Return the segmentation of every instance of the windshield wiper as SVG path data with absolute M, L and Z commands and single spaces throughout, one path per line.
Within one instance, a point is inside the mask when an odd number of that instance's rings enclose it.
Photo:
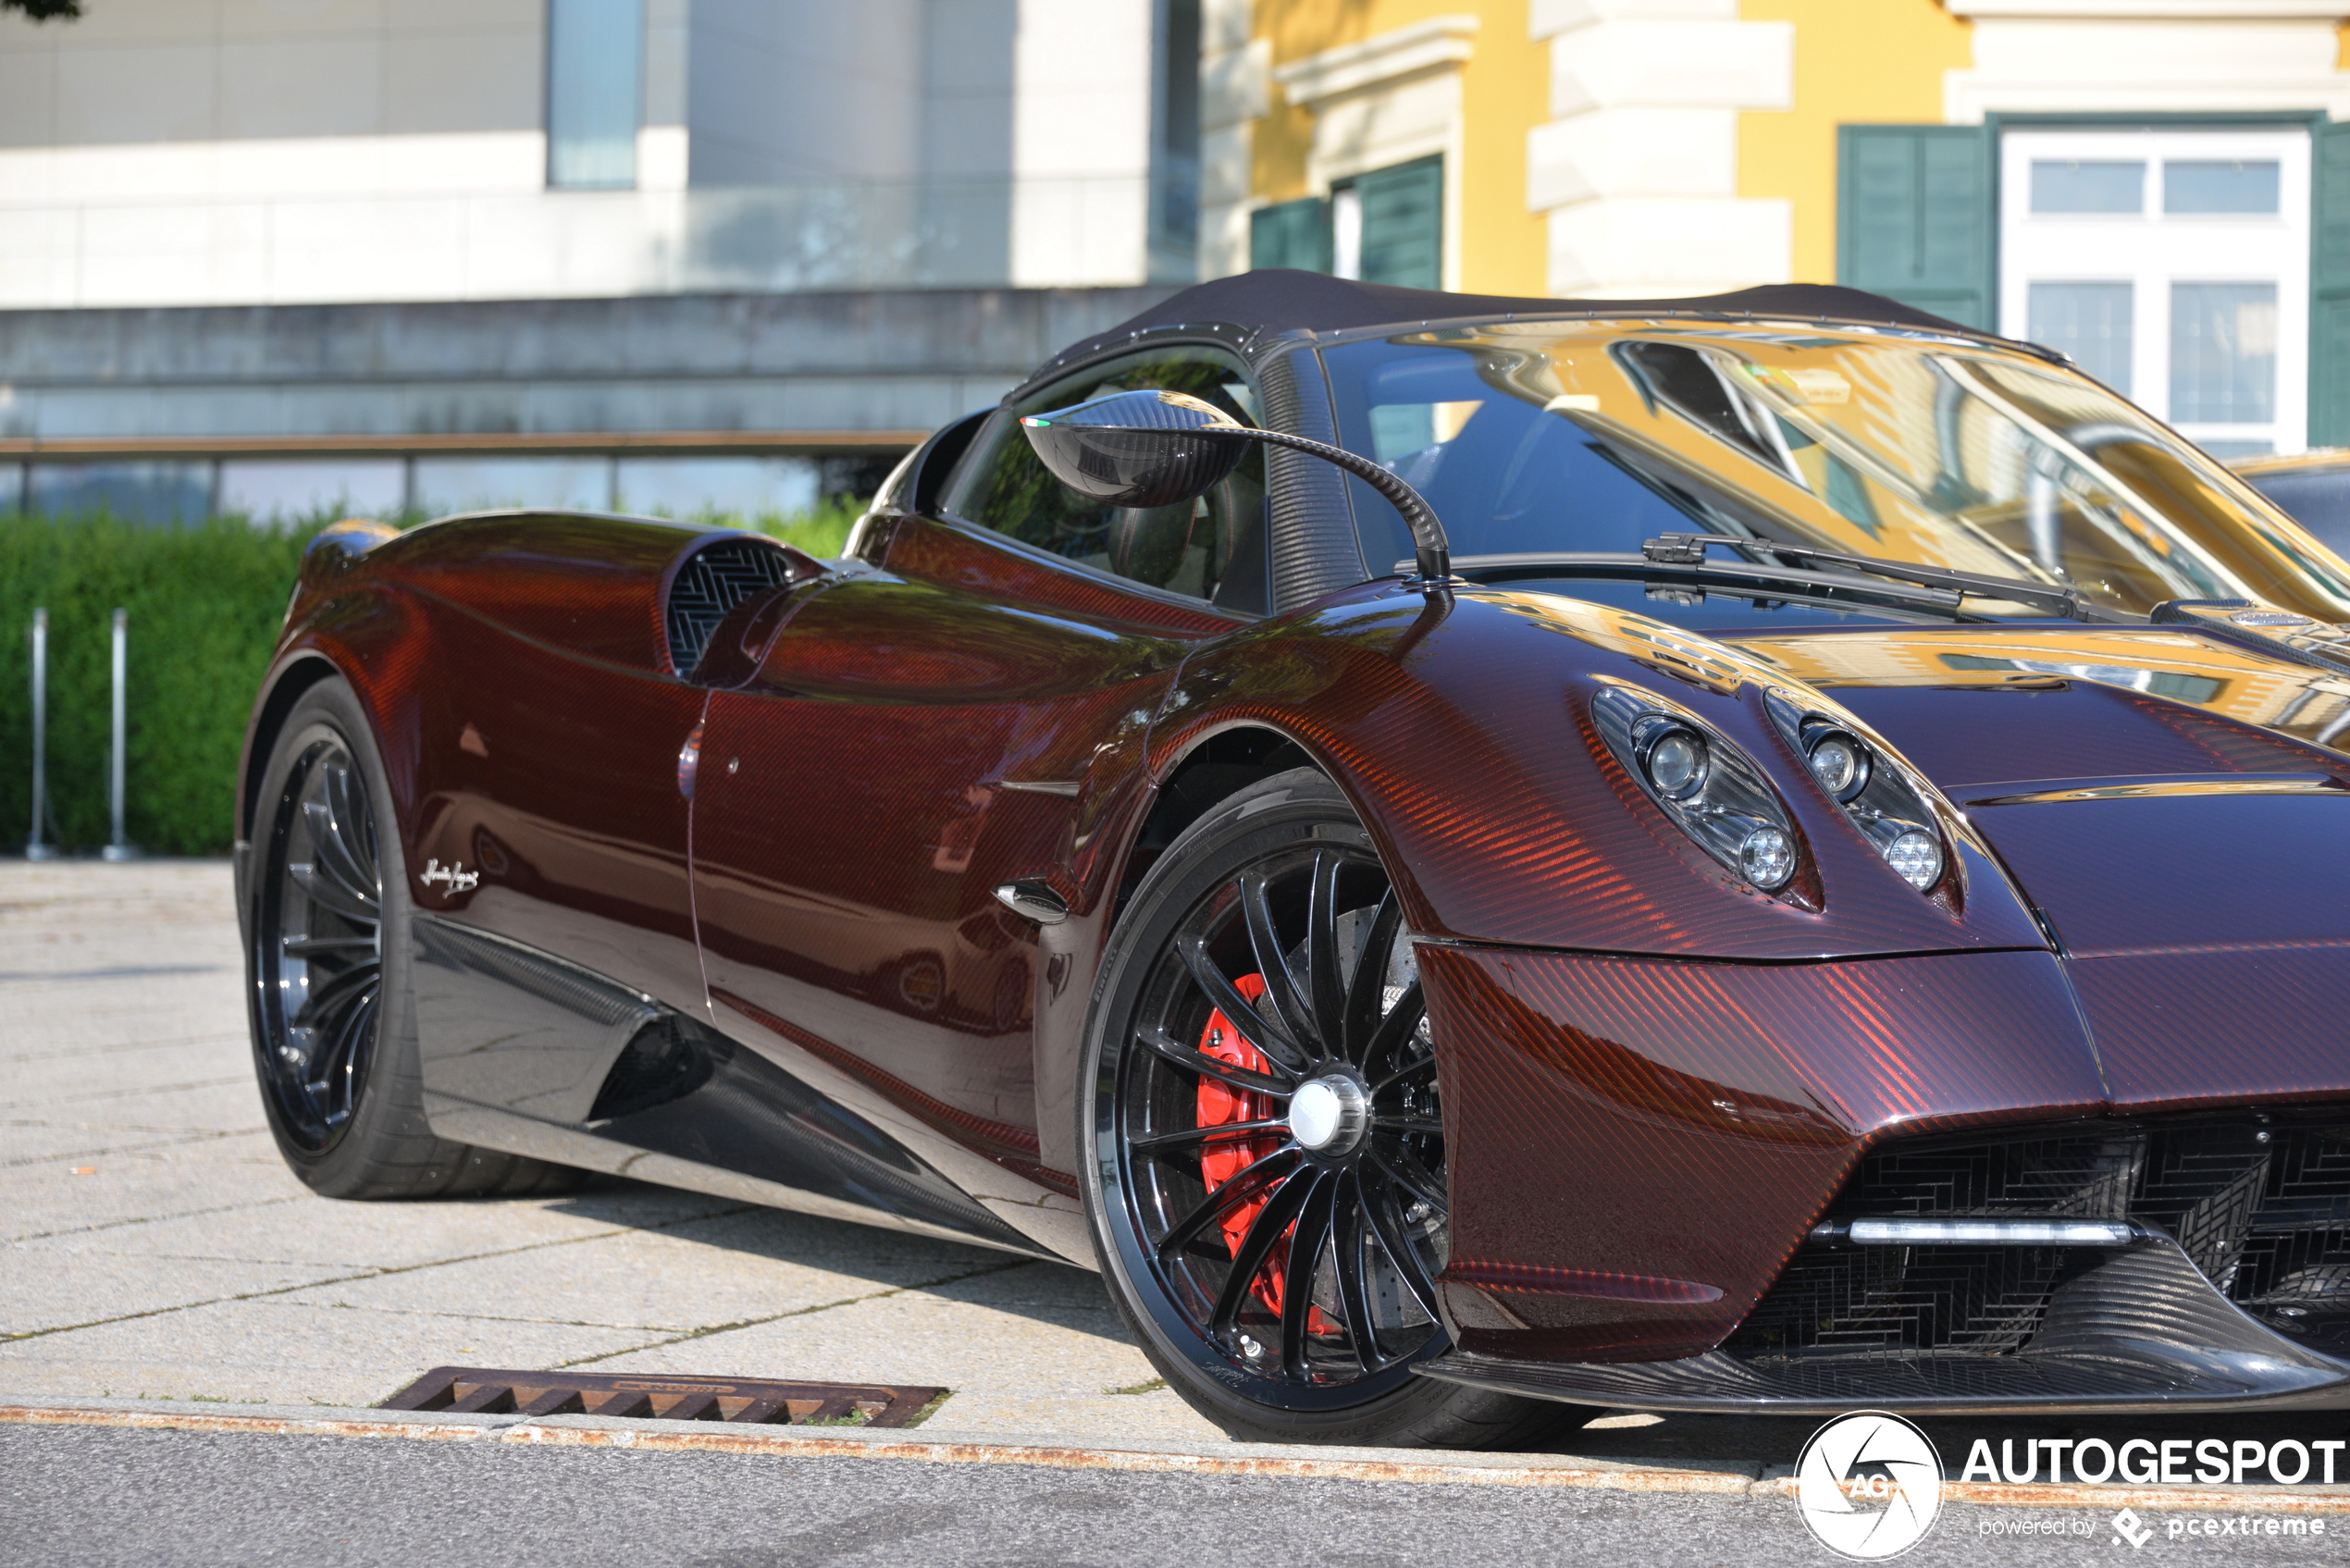
M 1899 606 L 1970 619 L 1960 609 L 1962 596 L 1954 591 L 1856 581 L 1851 575 L 1743 562 L 1659 562 L 1629 552 L 1529 552 L 1455 556 L 1454 572 L 1478 581 L 1560 574 L 1613 578 L 1674 579 L 1738 597 L 1828 603 Z M 1412 564 L 1406 561 L 1394 569 L 1399 575 L 1407 574 Z
M 1960 595 L 2004 599 L 2081 622 L 2126 623 L 2129 618 L 2090 605 L 2076 589 L 1814 549 L 1767 538 L 1690 534 L 1665 534 L 1643 542 L 1642 558 L 1654 563 L 1688 565 L 1702 562 L 1709 544 L 1739 546 L 1951 591 Z

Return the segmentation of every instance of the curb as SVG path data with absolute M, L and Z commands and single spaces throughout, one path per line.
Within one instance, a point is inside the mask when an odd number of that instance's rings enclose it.
M 1172 1444 L 1102 1448 L 1034 1435 L 773 1427 L 731 1430 L 718 1423 L 554 1416 L 532 1420 L 363 1409 L 259 1407 L 238 1413 L 192 1410 L 171 1401 L 37 1401 L 0 1397 L 0 1426 L 76 1426 L 285 1436 L 325 1436 L 584 1448 L 766 1454 L 778 1457 L 894 1459 L 936 1463 L 1003 1464 L 1091 1470 L 1606 1490 L 1637 1493 L 1794 1497 L 1794 1477 L 1785 1465 L 1672 1469 L 1569 1456 L 1415 1451 L 1408 1460 L 1392 1451 L 1232 1443 L 1210 1452 Z M 1942 1500 L 1984 1506 L 2323 1514 L 2350 1513 L 2350 1486 L 2200 1488 L 1945 1482 Z

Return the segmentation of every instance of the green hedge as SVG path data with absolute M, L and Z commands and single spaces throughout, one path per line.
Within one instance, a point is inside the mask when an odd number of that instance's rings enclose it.
M 0 514 L 0 853 L 19 851 L 31 826 L 30 628 L 36 606 L 49 610 L 48 779 L 53 844 L 93 852 L 109 838 L 106 772 L 110 716 L 109 626 L 115 607 L 129 611 L 127 833 L 152 855 L 225 854 L 232 839 L 235 769 L 252 701 L 278 633 L 303 546 L 326 518 L 274 532 L 229 517 L 184 528 L 143 526 L 102 516 L 54 519 Z M 836 556 L 860 507 L 842 500 L 808 515 L 709 520 L 754 526 L 822 557 Z
M 260 531 L 230 519 L 183 528 L 153 528 L 99 516 L 69 519 L 0 517 L 0 842 L 20 846 L 31 825 L 30 629 L 35 606 L 49 610 L 48 784 L 55 841 L 73 849 L 93 849 L 109 837 L 106 777 L 110 704 L 109 627 L 114 608 L 128 610 L 127 832 L 152 853 L 186 855 L 225 852 L 232 836 L 235 771 L 246 717 L 282 619 L 303 548 L 315 525 L 281 533 Z

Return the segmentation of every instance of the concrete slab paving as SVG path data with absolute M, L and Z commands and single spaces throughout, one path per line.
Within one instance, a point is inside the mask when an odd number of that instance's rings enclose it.
M 311 1195 L 278 1158 L 249 1069 L 229 868 L 224 863 L 0 863 L 0 1386 L 17 1393 L 365 1406 L 442 1363 L 934 1383 L 952 1388 L 955 1430 L 1045 1429 L 1095 1438 L 1143 1432 L 1198 1443 L 1225 1439 L 1167 1392 L 1110 1393 L 1155 1382 L 1091 1274 L 970 1247 L 602 1178 L 565 1197 L 423 1204 L 342 1204 Z

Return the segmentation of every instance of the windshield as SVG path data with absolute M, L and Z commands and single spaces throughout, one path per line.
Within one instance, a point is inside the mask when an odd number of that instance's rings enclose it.
M 1923 333 L 1658 321 L 1448 327 L 1323 350 L 1344 445 L 1373 455 L 1423 492 L 1445 522 L 1455 560 L 1476 576 L 1478 556 L 1592 552 L 1639 556 L 1644 541 L 1667 533 L 1706 533 L 1750 542 L 1709 552 L 1722 562 L 1808 565 L 1767 550 L 1769 541 L 2074 589 L 2092 606 L 2134 615 L 2171 599 L 2256 599 L 2335 622 L 2350 619 L 2350 570 L 2214 461 L 2093 381 L 2013 350 Z M 1804 604 L 1722 594 L 1596 565 L 1560 574 L 1611 585 L 1593 598 L 1642 597 L 1626 607 L 1688 624 L 1732 625 L 1750 616 L 1783 623 Z M 1400 517 L 1358 481 L 1354 507 L 1367 569 L 1379 575 L 1413 553 Z M 2047 610 L 1970 594 L 1966 615 L 2044 617 Z

